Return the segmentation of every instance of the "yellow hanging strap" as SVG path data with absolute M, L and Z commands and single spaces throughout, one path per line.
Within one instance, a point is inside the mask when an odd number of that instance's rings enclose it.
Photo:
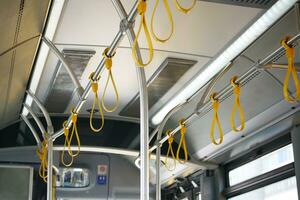
M 239 132 L 243 130 L 245 127 L 245 121 L 244 112 L 243 108 L 240 103 L 240 88 L 241 88 L 240 84 L 236 82 L 237 78 L 237 76 L 234 76 L 230 81 L 231 86 L 232 84 L 234 97 L 235 98 L 231 113 L 230 119 L 230 123 L 232 130 L 236 131 L 234 132 Z M 237 128 L 235 125 L 235 121 L 234 123 L 235 118 L 235 114 L 238 109 L 239 113 L 240 119 L 240 124 L 241 122 L 240 128 Z
M 92 90 L 94 94 L 94 99 L 92 109 L 90 113 L 90 127 L 94 132 L 98 132 L 103 129 L 104 123 L 104 116 L 100 101 L 98 97 L 98 85 L 99 79 L 95 80 L 92 78 L 94 74 L 93 72 L 89 77 L 92 82 Z M 101 124 L 100 128 L 95 128 L 93 125 L 93 116 L 95 111 L 95 107 L 97 103 L 99 113 L 101 120 Z
M 176 168 L 176 159 L 173 149 L 172 145 L 174 140 L 174 136 L 172 135 L 170 135 L 171 130 L 170 129 L 165 133 L 169 136 L 168 139 L 168 148 L 166 157 L 165 162 L 165 166 L 167 170 L 172 171 Z M 170 167 L 168 163 L 169 157 L 170 153 L 171 154 L 173 162 L 173 167 Z
M 196 4 L 196 0 L 193 0 L 193 2 L 191 6 L 187 8 L 185 8 L 182 6 L 181 5 L 178 1 L 179 0 L 174 0 L 174 2 L 176 6 L 177 9 L 181 12 L 182 12 L 186 14 L 192 10 Z
M 219 120 L 218 113 L 219 106 L 220 104 L 219 99 L 216 98 L 217 93 L 213 93 L 210 98 L 211 99 L 214 115 L 213 113 L 213 118 L 211 126 L 210 137 L 212 143 L 216 145 L 218 145 L 222 143 L 223 141 L 223 133 L 221 125 Z M 215 124 L 216 122 L 219 130 L 219 142 L 216 141 L 214 135 Z
M 47 182 L 47 174 L 48 162 L 47 158 L 48 154 L 48 142 L 46 138 L 42 143 L 41 145 L 41 149 L 37 149 L 36 152 L 40 160 L 39 175 L 44 181 L 45 182 Z
M 73 162 L 73 158 L 72 154 L 69 153 L 69 151 L 68 152 L 69 157 L 70 155 L 70 162 L 68 163 L 65 162 L 65 148 L 67 147 L 69 149 L 69 146 L 68 145 L 70 144 L 69 139 L 69 129 L 68 129 L 66 124 L 67 122 L 66 120 L 63 124 L 64 133 L 65 139 L 63 149 L 61 155 L 61 162 L 63 165 L 67 167 L 71 166 Z
M 64 147 L 61 156 L 61 162 L 67 167 L 71 166 L 73 162 L 74 157 L 78 156 L 80 152 L 80 139 L 77 128 L 77 116 L 79 115 L 72 110 L 71 113 L 72 127 L 72 131 L 69 137 L 69 130 L 66 125 L 67 122 L 64 122 L 63 126 L 64 128 L 64 132 L 65 138 Z M 75 132 L 75 135 L 77 142 L 78 149 L 76 153 L 74 153 L 71 149 L 71 144 L 74 134 Z M 65 149 L 66 145 L 68 149 L 68 153 L 70 156 L 70 161 L 67 165 L 64 161 L 64 155 Z
M 167 13 L 169 20 L 171 28 L 170 32 L 168 36 L 164 38 L 161 38 L 155 33 L 154 28 L 154 17 L 158 6 L 159 0 L 156 0 L 156 2 L 152 13 L 151 20 L 151 32 L 154 39 L 159 42 L 163 43 L 169 40 L 171 37 L 173 33 L 174 29 L 174 24 L 172 15 L 171 10 L 169 5 L 168 0 L 163 0 L 164 5 L 167 12 Z
M 119 96 L 117 88 L 112 74 L 112 59 L 115 54 L 115 53 L 112 55 L 111 56 L 107 55 L 107 54 L 109 50 L 110 49 L 106 48 L 103 53 L 103 55 L 106 59 L 105 60 L 105 66 L 108 71 L 108 76 L 103 93 L 102 98 L 102 103 L 103 109 L 107 112 L 114 112 L 117 108 L 119 105 Z M 105 101 L 104 100 L 106 93 L 109 81 L 110 79 L 112 83 L 116 98 L 115 102 L 113 107 L 110 108 L 105 105 Z
M 286 56 L 288 60 L 288 67 L 286 75 L 284 81 L 283 91 L 284 97 L 287 102 L 293 103 L 300 99 L 300 87 L 298 78 L 297 73 L 295 68 L 294 63 L 295 52 L 294 47 L 290 47 L 287 43 L 287 42 L 289 39 L 289 37 L 287 37 L 281 41 L 281 44 L 285 49 Z M 294 97 L 289 94 L 289 80 L 292 73 L 292 78 L 293 78 L 296 90 L 296 96 Z
M 148 29 L 146 21 L 145 14 L 147 7 L 147 0 L 140 0 L 137 8 L 138 12 L 138 13 L 141 17 L 141 21 L 134 41 L 132 47 L 132 56 L 137 66 L 142 67 L 144 67 L 151 63 L 151 62 L 153 58 L 153 47 L 150 34 Z M 142 27 L 143 27 L 145 34 L 149 50 L 149 59 L 147 62 L 143 63 L 138 57 L 136 50 L 137 45 L 139 36 L 141 32 Z
M 72 126 L 72 130 L 68 143 L 68 149 L 69 155 L 75 157 L 79 155 L 80 151 L 80 140 L 77 128 L 77 120 L 78 114 L 76 113 L 72 110 L 71 113 Z M 71 144 L 74 134 L 75 132 L 75 135 L 77 142 L 78 149 L 76 153 L 74 154 L 72 150 L 71 149 Z
M 188 159 L 188 153 L 185 137 L 186 131 L 186 127 L 184 123 L 182 122 L 185 120 L 181 120 L 179 123 L 180 127 L 181 127 L 180 131 L 181 135 L 179 145 L 177 150 L 176 157 L 177 161 L 182 164 L 186 163 Z M 180 155 L 179 157 L 181 147 L 183 148 L 184 154 L 184 160 L 180 160 Z

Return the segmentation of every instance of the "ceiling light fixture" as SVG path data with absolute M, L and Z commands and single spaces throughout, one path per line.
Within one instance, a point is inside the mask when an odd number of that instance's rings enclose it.
M 155 114 L 151 120 L 152 124 L 156 125 L 160 123 L 169 111 L 177 105 L 185 101 L 192 96 L 212 78 L 220 71 L 230 62 L 235 58 L 250 45 L 267 30 L 279 19 L 295 4 L 297 0 L 279 0 L 269 9 L 255 22 L 243 33 L 227 48 L 212 61 L 208 65 L 203 71 L 196 76 L 194 78 L 190 83 L 171 100 Z
M 30 79 L 29 89 L 34 95 L 36 91 L 43 71 L 49 51 L 49 47 L 46 45 L 41 41 L 41 46 L 37 56 L 37 59 L 35 63 L 34 69 L 31 80 Z M 58 24 L 63 7 L 65 0 L 54 0 L 52 4 L 52 7 L 48 18 L 48 22 L 47 22 L 44 36 L 50 40 L 52 40 L 54 37 L 55 32 Z M 25 100 L 25 104 L 29 105 L 30 107 L 33 101 L 33 100 L 30 96 L 26 94 Z M 24 107 L 23 106 L 22 113 L 25 116 L 29 115 L 28 114 L 28 110 Z

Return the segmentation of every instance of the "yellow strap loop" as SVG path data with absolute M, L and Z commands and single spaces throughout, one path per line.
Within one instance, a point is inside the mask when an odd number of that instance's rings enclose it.
M 231 86 L 232 84 L 233 89 L 233 93 L 235 98 L 230 118 L 230 123 L 232 130 L 236 131 L 234 132 L 239 132 L 243 130 L 245 127 L 245 122 L 244 111 L 242 106 L 240 103 L 240 88 L 241 88 L 240 84 L 236 82 L 237 78 L 237 76 L 234 76 L 230 81 Z M 235 125 L 234 118 L 235 120 L 235 114 L 238 109 L 239 113 L 241 126 L 240 124 L 240 128 L 237 128 Z
M 72 165 L 73 164 L 73 160 L 74 160 L 71 152 L 71 155 L 69 152 L 69 145 L 67 144 L 70 144 L 69 139 L 69 130 L 66 125 L 67 121 L 66 120 L 63 124 L 64 132 L 65 139 L 63 149 L 61 155 L 61 162 L 64 166 L 68 167 Z M 69 163 L 66 163 L 64 159 L 65 159 L 65 150 L 66 146 L 68 149 L 68 155 L 70 156 L 70 160 Z
M 218 145 L 222 143 L 223 141 L 223 133 L 221 125 L 219 119 L 218 115 L 218 111 L 220 103 L 218 99 L 216 97 L 217 93 L 213 93 L 210 98 L 212 103 L 213 111 L 214 111 L 213 118 L 211 126 L 210 137 L 212 143 L 216 145 Z M 216 141 L 214 135 L 215 124 L 216 122 L 219 130 L 219 142 Z
M 184 119 L 180 120 L 179 124 L 181 127 L 180 131 L 181 135 L 179 145 L 177 150 L 176 157 L 177 161 L 182 164 L 186 163 L 188 159 L 188 153 L 185 137 L 186 131 L 186 127 L 184 123 L 183 124 Z M 179 157 L 181 147 L 183 147 L 184 155 L 184 161 L 180 160 L 180 155 Z
M 166 134 L 169 136 L 168 141 L 168 148 L 165 161 L 165 166 L 167 170 L 172 171 L 176 168 L 176 159 L 173 149 L 172 145 L 174 140 L 174 136 L 172 135 L 170 135 L 171 130 L 169 130 L 171 129 L 167 130 Z M 168 163 L 169 158 L 169 154 L 171 154 L 173 162 L 173 167 L 170 167 Z
M 104 125 L 104 116 L 100 101 L 98 97 L 98 83 L 99 79 L 95 80 L 92 79 L 92 78 L 94 74 L 93 72 L 90 76 L 90 80 L 92 81 L 92 90 L 94 94 L 94 99 L 92 108 L 90 114 L 90 127 L 94 132 L 98 132 L 101 131 Z M 95 110 L 95 105 L 97 104 L 99 111 L 99 115 L 101 118 L 101 124 L 100 128 L 95 128 L 93 125 L 93 117 Z
M 289 37 L 287 37 L 281 41 L 281 44 L 285 49 L 286 56 L 288 60 L 288 67 L 286 75 L 284 81 L 283 91 L 284 97 L 287 102 L 293 103 L 300 99 L 300 87 L 298 78 L 296 70 L 294 64 L 294 57 L 295 52 L 294 48 L 289 46 L 287 43 L 287 42 L 289 39 Z M 296 96 L 294 97 L 289 94 L 289 80 L 292 73 L 292 78 L 293 78 L 296 90 Z
M 163 43 L 169 40 L 171 37 L 174 31 L 174 24 L 171 10 L 169 5 L 168 0 L 163 0 L 164 5 L 167 12 L 167 13 L 169 20 L 171 28 L 170 32 L 168 36 L 164 38 L 161 38 L 155 33 L 154 28 L 154 17 L 158 6 L 159 0 L 156 0 L 156 2 L 152 13 L 151 20 L 151 30 L 150 28 L 153 38 L 157 41 Z
M 72 110 L 71 113 L 72 127 L 72 131 L 70 137 L 69 136 L 69 130 L 66 125 L 66 120 L 63 124 L 64 132 L 65 137 L 64 146 L 61 156 L 61 160 L 62 164 L 68 167 L 72 165 L 74 158 L 75 157 L 79 155 L 80 151 L 80 139 L 77 128 L 77 116 L 79 115 Z M 78 149 L 76 153 L 74 153 L 71 149 L 71 144 L 74 134 L 74 132 L 77 141 Z M 68 154 L 70 155 L 70 159 L 71 159 L 69 163 L 65 163 L 64 159 L 65 149 L 66 145 L 68 149 Z
M 193 0 L 193 2 L 191 6 L 187 8 L 182 7 L 178 1 L 179 0 L 174 0 L 174 2 L 176 6 L 177 9 L 181 12 L 185 13 L 186 14 L 192 10 L 196 4 L 196 0 Z
M 102 103 L 103 109 L 107 112 L 113 112 L 118 108 L 119 104 L 119 94 L 113 77 L 112 72 L 112 57 L 116 54 L 114 53 L 113 55 L 109 56 L 108 57 L 107 53 L 109 49 L 107 48 L 106 48 L 103 53 L 103 55 L 106 59 L 105 62 L 105 66 L 108 71 L 108 76 L 103 93 L 102 98 Z M 105 99 L 104 101 L 106 94 L 107 89 L 108 85 L 110 79 L 111 80 L 116 98 L 115 102 L 112 108 L 111 106 L 110 108 L 105 105 Z
M 80 151 L 80 140 L 77 128 L 77 120 L 78 114 L 76 113 L 72 110 L 71 113 L 72 126 L 72 130 L 68 143 L 68 151 L 69 155 L 75 157 L 79 155 Z M 75 132 L 75 136 L 77 141 L 78 149 L 76 153 L 74 154 L 72 150 L 71 149 L 71 144 L 74 134 Z
M 47 182 L 47 171 L 48 165 L 47 167 L 48 163 L 47 159 L 48 153 L 48 143 L 47 139 L 43 141 L 41 145 L 41 150 L 37 149 L 36 152 L 40 160 L 39 175 L 44 181 L 45 182 Z
M 153 47 L 150 34 L 148 29 L 146 21 L 145 14 L 147 7 L 147 0 L 140 0 L 140 1 L 137 8 L 138 12 L 141 17 L 141 21 L 134 41 L 132 47 L 132 56 L 137 66 L 142 67 L 144 67 L 151 63 L 151 62 L 153 58 Z M 145 34 L 147 42 L 149 49 L 149 60 L 145 63 L 142 62 L 138 57 L 136 50 L 137 45 L 139 36 L 142 28 L 143 27 Z

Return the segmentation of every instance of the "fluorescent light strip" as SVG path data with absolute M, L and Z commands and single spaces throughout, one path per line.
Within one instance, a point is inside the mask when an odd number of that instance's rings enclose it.
M 46 62 L 48 55 L 49 51 L 49 47 L 43 43 L 42 42 L 37 58 L 32 77 L 30 81 L 29 89 L 31 90 L 33 94 L 35 94 Z M 53 40 L 56 29 L 58 24 L 65 0 L 54 0 L 52 6 L 52 8 L 49 15 L 48 22 L 46 26 L 45 35 L 48 39 Z M 31 106 L 33 100 L 30 96 L 26 94 L 25 101 L 27 105 Z M 28 115 L 28 111 L 27 109 L 23 107 L 22 112 L 23 115 L 26 116 Z
M 193 95 L 205 84 L 215 75 L 224 68 L 224 66 L 235 58 L 268 29 L 290 9 L 298 1 L 294 0 L 279 0 L 268 10 L 251 26 L 234 42 L 205 68 L 202 73 L 201 73 L 190 82 L 188 86 L 181 91 L 172 99 L 160 110 L 154 115 L 151 121 L 154 125 L 159 124 L 170 110 L 180 103 L 191 97 Z

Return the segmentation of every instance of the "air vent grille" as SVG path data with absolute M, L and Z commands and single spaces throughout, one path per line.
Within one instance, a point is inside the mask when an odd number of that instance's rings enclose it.
M 188 70 L 198 62 L 196 61 L 184 59 L 172 58 L 168 57 L 164 61 L 158 69 L 152 76 L 149 80 L 147 84 L 149 100 L 149 109 L 176 83 L 184 74 Z M 137 93 L 136 95 L 119 114 L 122 116 L 133 117 L 139 118 L 139 96 Z
M 63 113 L 67 107 L 69 103 L 72 98 L 73 92 L 75 87 L 72 81 L 64 67 L 62 65 L 60 61 L 59 61 L 56 66 L 57 69 L 49 89 L 48 95 L 46 99 L 46 107 L 50 113 Z M 82 74 L 90 59 L 95 53 L 95 51 L 71 50 L 62 50 L 71 68 L 75 74 L 78 79 L 80 79 Z

